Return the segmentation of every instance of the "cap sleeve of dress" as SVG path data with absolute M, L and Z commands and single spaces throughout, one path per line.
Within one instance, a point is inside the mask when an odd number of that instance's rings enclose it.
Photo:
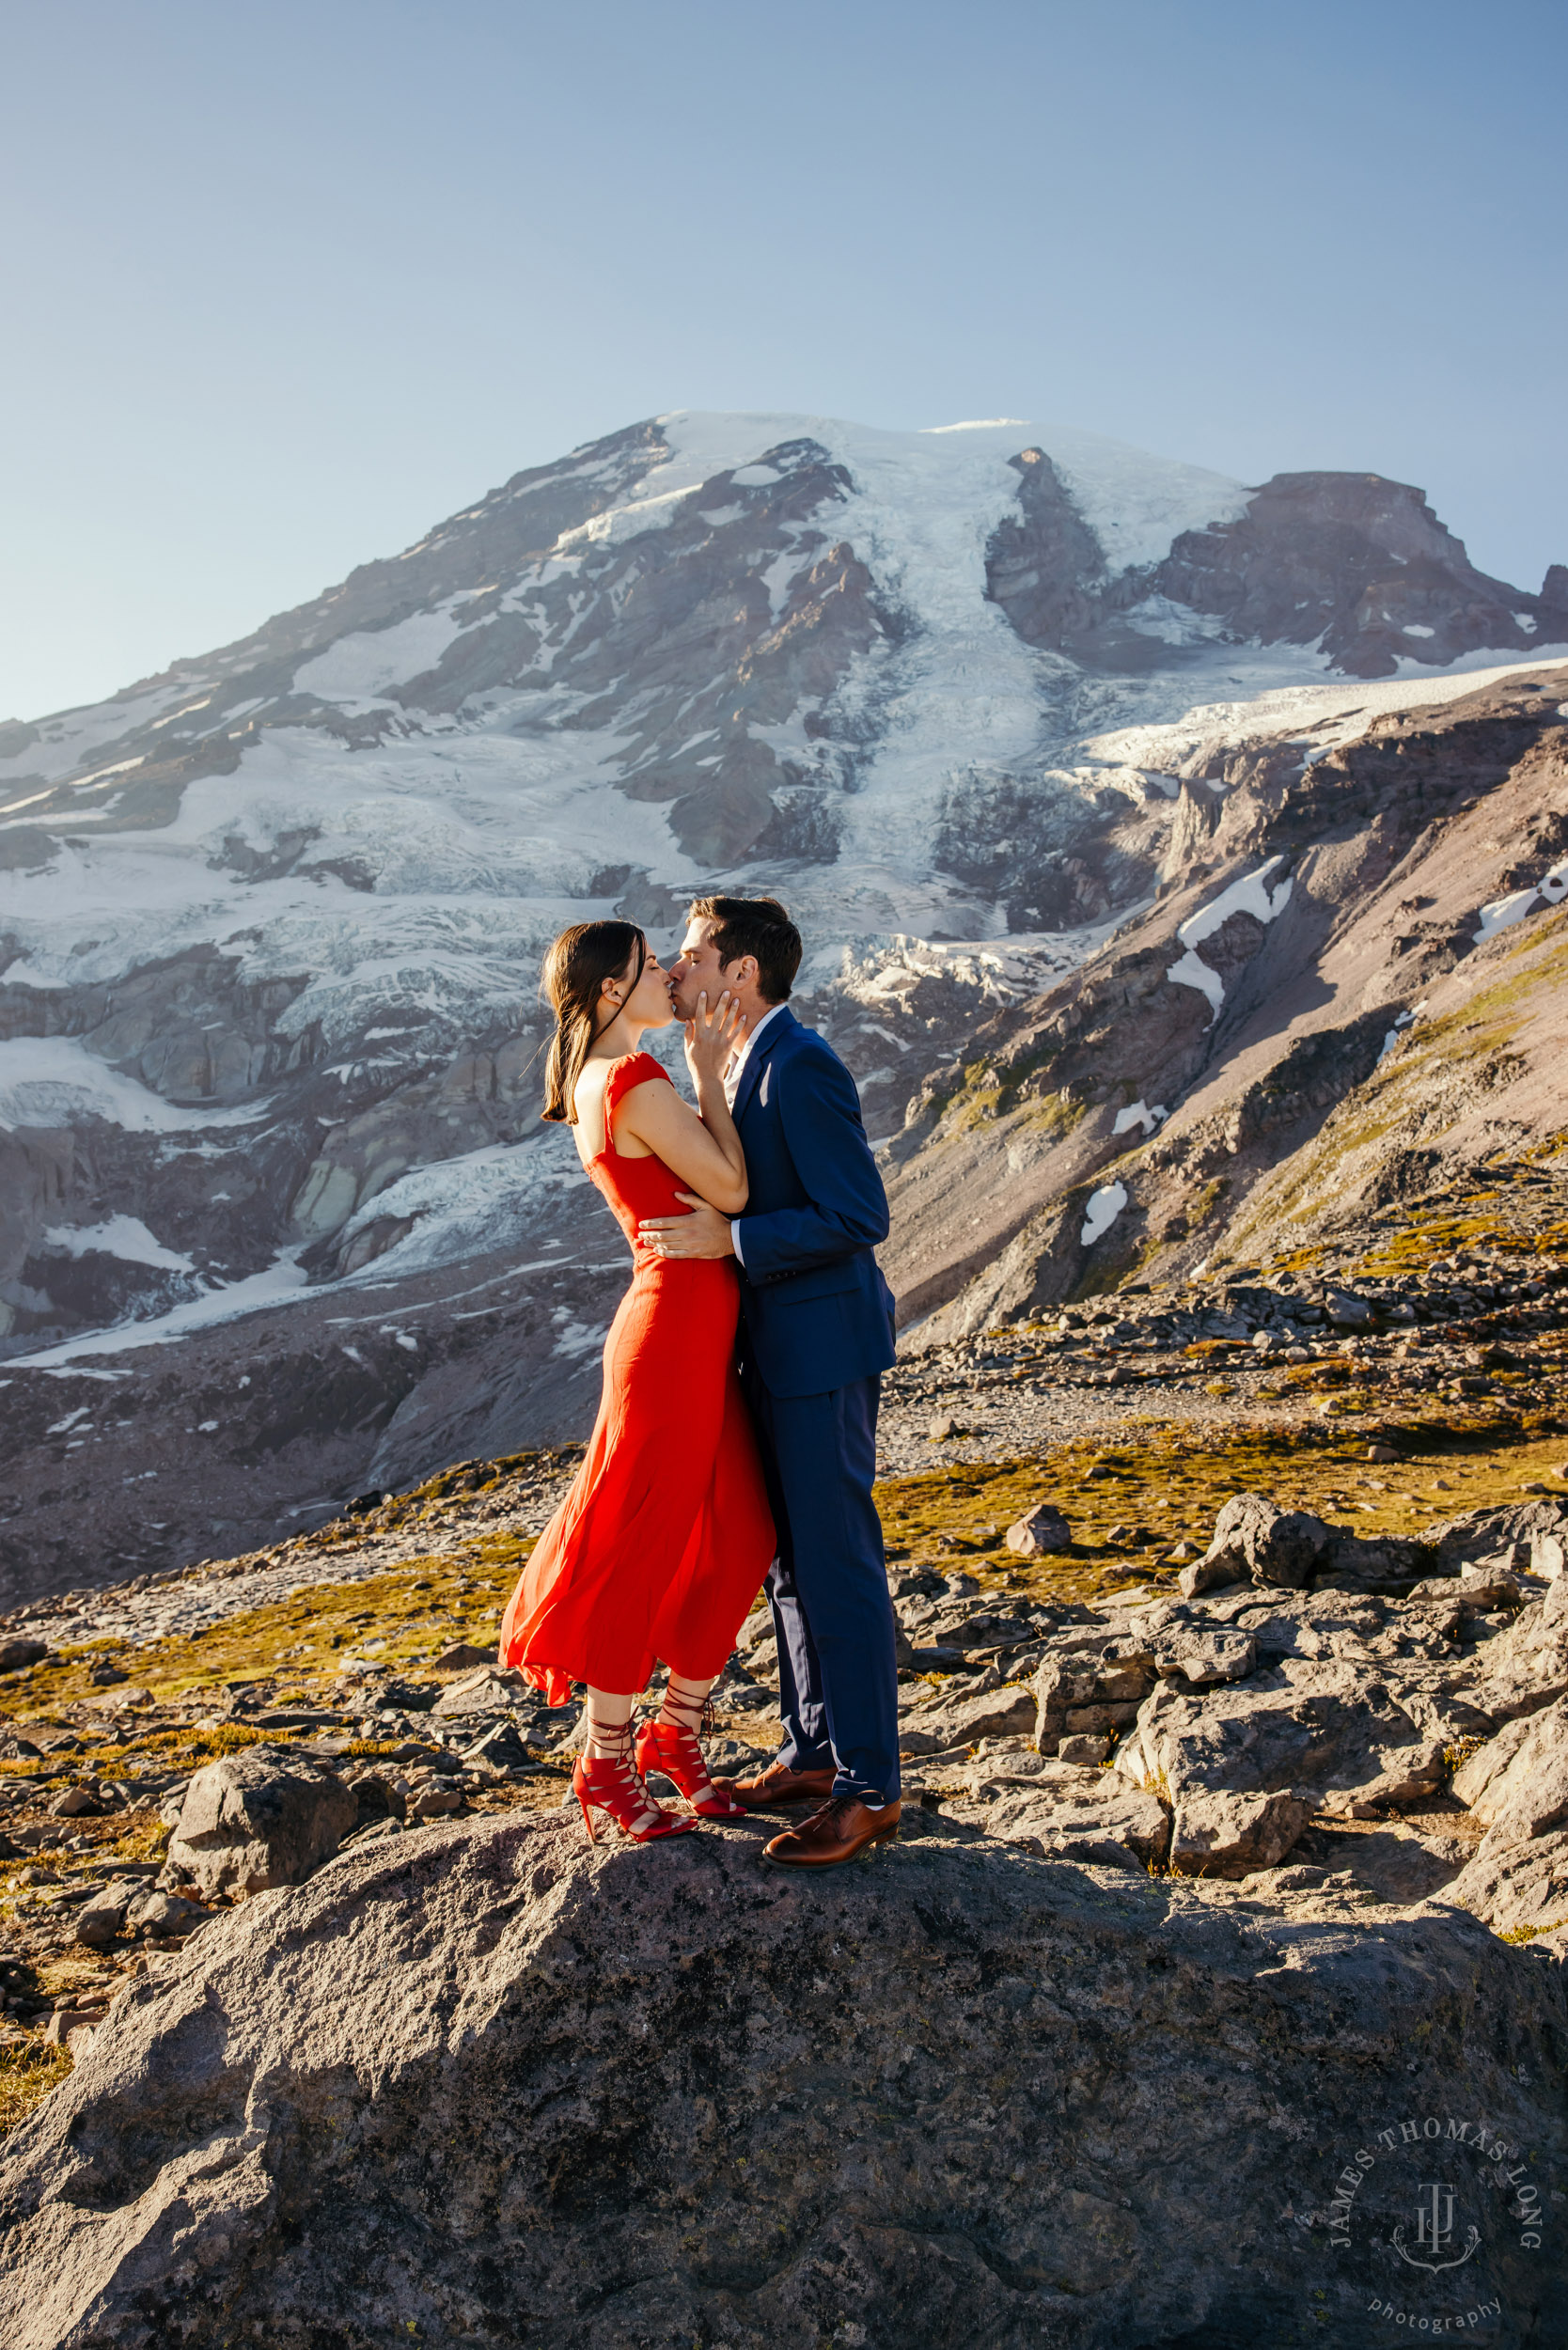
M 653 1079 L 673 1083 L 668 1072 L 649 1053 L 639 1052 L 625 1057 L 614 1063 L 606 1084 L 604 1097 L 604 1113 L 607 1140 L 613 1138 L 611 1132 L 616 1110 L 626 1094 L 642 1084 Z

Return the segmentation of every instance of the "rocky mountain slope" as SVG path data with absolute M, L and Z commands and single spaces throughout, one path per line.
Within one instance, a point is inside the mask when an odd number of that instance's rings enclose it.
M 1521 662 L 1568 649 L 1568 576 L 1555 566 L 1538 597 L 1482 577 L 1414 491 L 1368 476 L 1283 476 L 1258 491 L 1074 431 L 999 423 L 902 435 L 803 417 L 679 415 L 632 428 L 512 480 L 412 547 L 216 653 L 176 665 L 108 704 L 0 732 L 0 1314 L 10 1514 L 0 1530 L 0 1590 L 15 1597 L 249 1545 L 456 1459 L 581 1434 L 597 1386 L 597 1340 L 623 1275 L 619 1241 L 561 1136 L 537 1127 L 538 955 L 563 921 L 619 909 L 666 939 L 689 890 L 714 881 L 783 892 L 812 941 L 800 1007 L 846 1054 L 897 1174 L 896 1274 L 906 1315 L 1011 1316 L 1083 1276 L 1037 1226 L 1045 1205 L 1108 1169 L 1130 1198 L 1091 1274 L 1185 1217 L 1195 1243 L 1286 1156 L 1260 985 L 1278 968 L 1294 1139 L 1304 1143 L 1427 977 L 1470 957 L 1462 930 L 1484 889 L 1549 908 L 1561 878 L 1552 674 Z M 1402 857 L 1422 866 L 1398 987 L 1367 930 Z M 1233 1093 L 1253 1126 L 1238 1167 L 1207 1168 Z M 1129 986 L 1158 1001 L 1136 1034 L 1105 1004 Z M 1408 1070 L 1442 1033 L 1442 1012 L 1395 1057 Z M 1433 821 L 1463 819 L 1427 870 Z M 1459 803 L 1485 791 L 1487 838 Z
M 888 1262 L 906 1319 L 927 1314 L 921 1343 L 1141 1279 L 1172 1276 L 1225 1255 L 1283 1261 L 1373 1207 L 1408 1205 L 1505 1150 L 1545 1147 L 1568 1123 L 1563 984 L 1568 950 L 1568 669 L 1493 682 L 1428 709 L 1336 713 L 1313 725 L 1236 730 L 1143 729 L 1135 747 L 1179 775 L 1178 846 L 1159 893 L 1065 981 L 980 1024 L 954 1058 L 931 1072 L 890 1151 L 895 1223 Z

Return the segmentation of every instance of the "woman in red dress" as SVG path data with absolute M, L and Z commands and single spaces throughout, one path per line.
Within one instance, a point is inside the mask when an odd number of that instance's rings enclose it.
M 666 976 L 635 925 L 603 920 L 572 927 L 553 944 L 543 975 L 557 1024 L 548 1066 L 544 1117 L 572 1123 L 579 1155 L 632 1245 L 634 1276 L 606 1338 L 601 1408 L 580 1473 L 528 1560 L 503 1621 L 499 1656 L 564 1705 L 575 1682 L 588 1684 L 587 1740 L 572 1780 L 590 1839 L 597 1808 L 640 1841 L 694 1828 L 697 1819 L 654 1803 L 642 1774 L 657 1767 L 704 1816 L 741 1816 L 745 1808 L 713 1785 L 698 1737 L 706 1700 L 764 1578 L 776 1545 L 755 1441 L 734 1363 L 739 1277 L 730 1260 L 664 1259 L 637 1238 L 642 1220 L 688 1212 L 690 1194 L 733 1216 L 748 1198 L 744 1156 L 724 1094 L 723 1073 L 745 1030 L 727 995 L 687 1025 L 685 1052 L 699 1104 L 695 1114 L 658 1062 L 638 1049 L 643 1033 L 673 1020 Z M 669 1668 L 660 1714 L 634 1741 L 630 1717 L 658 1659 Z

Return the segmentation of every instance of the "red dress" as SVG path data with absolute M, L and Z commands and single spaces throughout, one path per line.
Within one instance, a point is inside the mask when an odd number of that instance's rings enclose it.
M 754 1436 L 734 1365 L 739 1278 L 732 1260 L 666 1260 L 636 1242 L 638 1220 L 688 1213 L 677 1178 L 658 1156 L 624 1157 L 613 1147 L 614 1110 L 627 1090 L 650 1079 L 670 1082 L 657 1060 L 639 1052 L 613 1064 L 604 1093 L 605 1147 L 588 1168 L 633 1246 L 634 1276 L 605 1340 L 601 1407 L 582 1468 L 529 1559 L 503 1620 L 498 1656 L 546 1692 L 553 1706 L 570 1703 L 574 1681 L 620 1694 L 642 1690 L 659 1659 L 682 1678 L 704 1681 L 720 1673 L 774 1556 L 776 1543 Z

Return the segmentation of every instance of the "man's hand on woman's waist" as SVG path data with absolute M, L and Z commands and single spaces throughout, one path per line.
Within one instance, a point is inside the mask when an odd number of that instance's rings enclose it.
M 695 1194 L 678 1191 L 677 1197 L 690 1203 L 690 1214 L 640 1220 L 637 1230 L 638 1240 L 661 1256 L 673 1259 L 719 1259 L 737 1255 L 729 1219 Z

